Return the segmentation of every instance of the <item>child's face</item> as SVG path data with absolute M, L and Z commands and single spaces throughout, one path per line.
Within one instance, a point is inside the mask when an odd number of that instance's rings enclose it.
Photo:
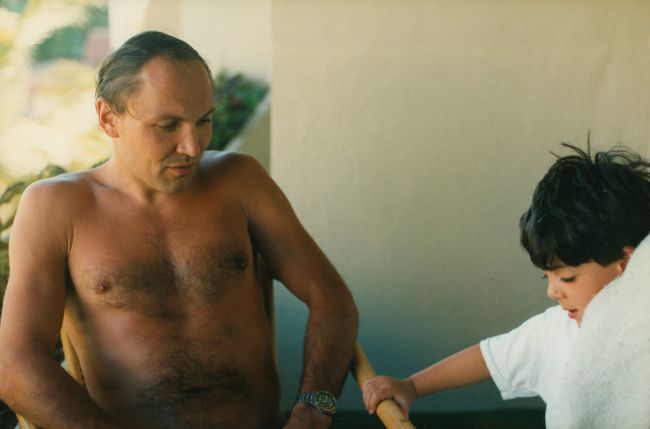
M 626 249 L 625 257 L 606 266 L 602 266 L 596 262 L 590 262 L 575 266 L 562 266 L 549 271 L 544 271 L 548 281 L 547 295 L 550 299 L 555 300 L 568 312 L 568 317 L 572 318 L 580 325 L 583 318 L 585 309 L 593 297 L 603 289 L 606 285 L 623 272 L 631 251 Z

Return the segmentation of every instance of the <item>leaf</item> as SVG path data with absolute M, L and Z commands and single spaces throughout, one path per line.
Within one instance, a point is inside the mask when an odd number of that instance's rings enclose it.
M 65 169 L 57 165 L 48 165 L 37 175 L 37 180 L 39 180 L 56 176 L 67 172 L 66 171 Z
M 10 201 L 14 196 L 19 195 L 24 191 L 28 184 L 22 181 L 11 183 L 6 189 L 0 197 L 0 204 L 4 204 Z
M 213 135 L 208 149 L 222 149 L 235 137 L 240 133 L 260 102 L 268 91 L 268 86 L 264 83 L 255 81 L 240 74 L 231 75 L 227 71 L 221 70 L 214 79 L 214 93 L 215 109 L 212 119 Z
M 12 226 L 15 219 L 15 213 L 10 216 L 10 217 L 6 222 L 2 224 L 2 229 L 1 227 L 0 231 L 4 231 L 8 229 Z
M 87 6 L 95 5 L 98 2 L 94 0 L 70 0 L 53 2 L 46 0 L 30 0 L 24 10 L 15 41 L 15 46 L 19 49 L 31 51 L 35 45 L 42 41 L 58 28 L 70 25 L 80 24 L 86 19 L 86 10 Z

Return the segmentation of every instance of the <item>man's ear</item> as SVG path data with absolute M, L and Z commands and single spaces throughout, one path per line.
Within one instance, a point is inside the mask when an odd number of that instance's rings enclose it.
M 104 100 L 99 96 L 96 101 L 96 110 L 100 127 L 101 127 L 108 136 L 112 138 L 116 138 L 119 137 L 119 133 L 117 121 L 117 115 Z
M 624 272 L 626 268 L 630 258 L 632 255 L 635 249 L 633 246 L 625 246 L 623 249 L 624 256 L 619 260 L 619 265 L 620 273 Z

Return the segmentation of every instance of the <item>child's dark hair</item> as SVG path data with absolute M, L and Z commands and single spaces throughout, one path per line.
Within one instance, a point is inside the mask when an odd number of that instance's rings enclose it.
M 569 144 L 562 143 L 577 153 L 572 155 L 559 157 L 536 187 L 531 206 L 520 218 L 521 243 L 528 253 L 534 265 L 544 270 L 552 270 L 563 264 L 573 266 L 592 261 L 605 266 L 623 257 L 623 248 L 627 246 L 635 247 L 650 233 L 650 163 L 628 149 L 618 146 L 606 152 L 597 152 L 592 161 L 591 154 Z

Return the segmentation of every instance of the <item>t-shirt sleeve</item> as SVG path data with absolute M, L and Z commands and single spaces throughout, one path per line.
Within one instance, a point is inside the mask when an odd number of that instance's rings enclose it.
M 547 314 L 546 312 L 530 318 L 520 326 L 507 333 L 488 338 L 480 342 L 481 351 L 490 373 L 504 400 L 520 397 L 538 396 L 539 372 L 539 367 L 538 363 L 540 352 L 544 348 L 545 331 L 544 327 Z

